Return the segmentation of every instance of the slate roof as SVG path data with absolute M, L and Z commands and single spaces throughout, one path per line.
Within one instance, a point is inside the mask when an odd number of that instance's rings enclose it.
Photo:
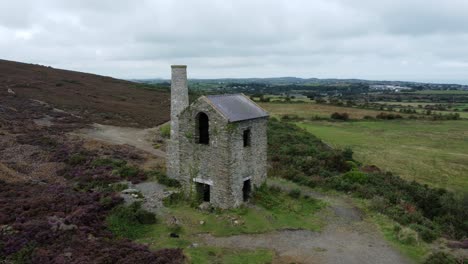
M 234 122 L 252 119 L 267 117 L 269 116 L 268 113 L 243 94 L 227 94 L 223 95 L 210 95 L 206 96 L 206 97 L 214 107 L 218 110 L 227 118 L 229 122 Z

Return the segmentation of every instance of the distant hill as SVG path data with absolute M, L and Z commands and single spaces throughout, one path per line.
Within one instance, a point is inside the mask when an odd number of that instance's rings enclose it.
M 150 89 L 146 86 L 133 82 L 97 75 L 79 72 L 64 70 L 38 65 L 10 61 L 0 60 L 0 96 L 7 95 L 10 88 L 17 96 L 43 101 L 57 108 L 70 111 L 98 123 L 125 126 L 150 127 L 169 121 L 170 101 L 168 92 L 155 89 Z
M 436 90 L 445 89 L 464 89 L 468 90 L 468 85 L 450 84 L 423 83 L 419 82 L 401 81 L 374 80 L 354 79 L 346 79 L 330 78 L 326 79 L 312 78 L 284 77 L 275 77 L 271 78 L 231 78 L 209 79 L 190 79 L 189 83 L 208 84 L 224 84 L 228 83 L 247 84 L 283 85 L 348 85 L 355 84 L 378 85 L 413 86 L 411 87 L 420 86 L 426 89 Z M 153 79 L 140 79 L 134 80 L 135 82 L 150 83 L 166 83 L 170 81 L 166 79 L 157 78 Z

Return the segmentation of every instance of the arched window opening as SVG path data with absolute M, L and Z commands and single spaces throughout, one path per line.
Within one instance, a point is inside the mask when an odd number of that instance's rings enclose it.
M 199 113 L 198 116 L 198 143 L 200 144 L 204 144 L 208 145 L 209 143 L 209 121 L 208 116 L 204 113 Z

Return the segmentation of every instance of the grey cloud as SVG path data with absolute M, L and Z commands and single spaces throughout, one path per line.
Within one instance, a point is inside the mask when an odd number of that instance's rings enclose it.
M 365 78 L 420 80 L 468 80 L 465 74 L 468 70 L 468 3 L 464 0 L 410 0 L 358 0 L 280 0 L 276 1 L 258 0 L 219 1 L 215 0 L 144 0 L 140 1 L 112 0 L 95 1 L 91 0 L 71 1 L 49 0 L 0 1 L 0 58 L 45 64 L 125 78 L 142 77 L 168 77 L 170 63 L 185 63 L 191 65 L 190 72 L 192 77 L 257 77 L 278 76 Z

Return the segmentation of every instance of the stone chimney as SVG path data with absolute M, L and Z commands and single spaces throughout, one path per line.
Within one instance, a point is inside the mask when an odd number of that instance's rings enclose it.
M 179 176 L 179 162 L 179 137 L 178 133 L 179 129 L 179 123 L 178 116 L 183 110 L 189 106 L 189 103 L 186 65 L 172 65 L 171 67 L 172 71 L 171 75 L 171 128 L 170 141 L 168 142 L 167 159 L 167 173 L 169 177 L 177 179 Z

